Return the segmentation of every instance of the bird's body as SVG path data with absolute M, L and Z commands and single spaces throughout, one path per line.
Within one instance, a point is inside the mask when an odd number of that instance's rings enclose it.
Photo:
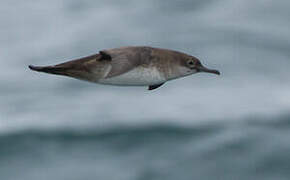
M 104 84 L 128 86 L 149 86 L 149 90 L 154 89 L 160 86 L 167 81 L 192 74 L 201 71 L 209 72 L 219 74 L 219 72 L 215 70 L 210 70 L 203 67 L 197 58 L 180 52 L 164 49 L 140 46 L 132 46 L 130 47 L 124 47 L 100 51 L 98 54 L 52 66 L 29 66 L 32 70 L 55 74 L 68 76 L 96 83 Z
M 108 78 L 103 78 L 98 80 L 97 83 L 104 84 L 116 85 L 129 86 L 147 86 L 153 84 L 158 84 L 166 82 L 167 80 L 163 72 L 161 72 L 155 67 L 144 67 L 140 66 L 140 67 L 135 68 L 123 74 L 114 77 Z

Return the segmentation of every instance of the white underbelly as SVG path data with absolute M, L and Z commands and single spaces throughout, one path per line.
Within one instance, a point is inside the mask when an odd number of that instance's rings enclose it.
M 130 71 L 115 77 L 100 79 L 99 78 L 98 83 L 105 84 L 117 85 L 134 86 L 142 86 L 158 84 L 162 83 L 166 81 L 166 79 L 163 74 L 159 72 L 156 68 L 149 68 L 139 67 Z

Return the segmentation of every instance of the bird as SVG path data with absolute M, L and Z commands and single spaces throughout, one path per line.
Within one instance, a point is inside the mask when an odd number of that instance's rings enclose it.
M 193 56 L 178 51 L 160 48 L 145 46 L 128 46 L 102 50 L 96 54 L 55 65 L 49 66 L 37 66 L 29 65 L 29 68 L 34 71 L 43 72 L 51 74 L 66 76 L 95 83 L 110 85 L 127 86 L 148 86 L 148 90 L 153 90 L 158 88 L 168 81 L 201 72 L 211 73 L 213 74 L 220 75 L 219 70 L 209 69 L 202 65 L 199 59 Z

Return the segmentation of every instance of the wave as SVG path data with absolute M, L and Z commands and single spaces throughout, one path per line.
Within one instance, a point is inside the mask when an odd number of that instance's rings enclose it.
M 222 130 L 233 125 L 241 125 L 240 129 L 246 126 L 268 128 L 277 129 L 290 127 L 290 114 L 281 115 L 269 117 L 262 117 L 250 116 L 246 118 L 242 121 L 232 121 L 230 120 L 214 122 L 206 123 L 198 125 L 191 125 L 189 126 L 181 125 L 161 124 L 155 125 L 123 126 L 100 129 L 99 127 L 84 128 L 50 129 L 46 130 L 42 129 L 29 129 L 9 132 L 0 134 L 0 143 L 5 139 L 9 138 L 17 140 L 18 139 L 32 138 L 51 139 L 57 139 L 61 140 L 72 139 L 76 140 L 87 139 L 99 139 L 112 138 L 121 136 L 136 137 L 140 137 L 144 136 L 148 137 L 153 136 L 161 136 L 159 137 L 174 136 L 178 137 L 185 136 L 202 136 L 206 134 L 214 133 Z
M 29 139 L 57 139 L 61 141 L 64 140 L 80 140 L 89 139 L 93 140 L 114 138 L 123 136 L 130 137 L 139 137 L 137 138 L 146 137 L 157 137 L 155 136 L 164 137 L 173 136 L 177 137 L 192 136 L 201 136 L 219 131 L 223 127 L 215 125 L 192 127 L 171 126 L 165 125 L 157 125 L 159 126 L 135 127 L 126 127 L 112 128 L 105 130 L 101 131 L 96 129 L 78 130 L 67 129 L 59 130 L 42 130 L 44 131 L 36 130 L 27 130 L 11 133 L 4 135 L 0 136 L 0 142 L 11 140 L 13 142 L 18 140 Z

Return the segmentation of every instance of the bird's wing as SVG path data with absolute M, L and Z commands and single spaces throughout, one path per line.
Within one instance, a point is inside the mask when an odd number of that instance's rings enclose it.
M 150 59 L 150 49 L 149 49 L 145 47 L 124 47 L 122 48 L 112 49 L 100 51 L 101 56 L 102 54 L 102 59 L 110 61 L 111 69 L 106 78 L 110 78 L 127 72 L 147 61 Z

